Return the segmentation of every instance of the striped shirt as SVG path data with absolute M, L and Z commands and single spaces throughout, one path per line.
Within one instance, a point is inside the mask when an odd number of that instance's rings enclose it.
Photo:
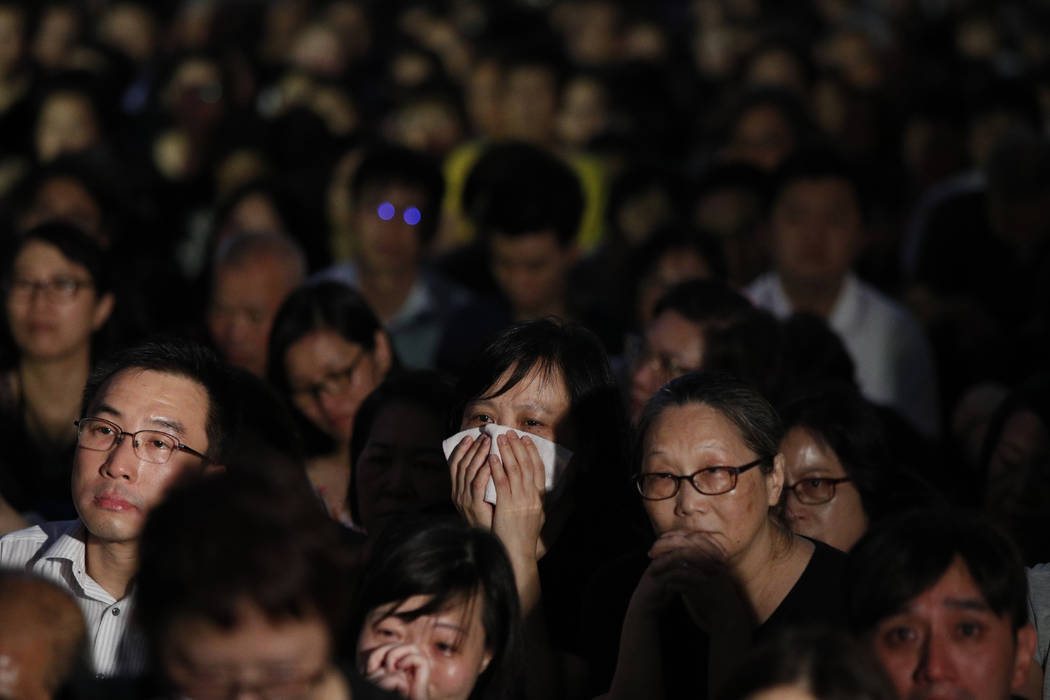
M 134 676 L 142 673 L 146 659 L 146 647 L 140 630 L 131 624 L 135 597 L 132 592 L 118 601 L 86 573 L 84 529 L 80 520 L 47 523 L 10 533 L 0 538 L 0 567 L 23 569 L 54 581 L 71 593 L 84 615 L 94 672 L 100 676 Z

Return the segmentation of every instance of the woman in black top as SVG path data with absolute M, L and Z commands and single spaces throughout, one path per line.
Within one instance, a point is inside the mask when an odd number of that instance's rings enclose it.
M 668 383 L 651 399 L 640 418 L 635 456 L 638 469 L 635 481 L 657 538 L 648 553 L 650 561 L 635 590 L 625 617 L 619 655 L 610 697 L 703 697 L 722 682 L 754 639 L 776 628 L 817 621 L 837 621 L 840 609 L 838 578 L 844 556 L 835 550 L 791 533 L 780 521 L 779 510 L 784 480 L 784 457 L 777 451 L 782 429 L 776 412 L 755 389 L 727 375 L 695 372 Z

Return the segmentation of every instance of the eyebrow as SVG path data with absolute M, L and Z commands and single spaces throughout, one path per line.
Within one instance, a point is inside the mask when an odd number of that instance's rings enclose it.
M 991 608 L 983 600 L 977 599 L 969 599 L 947 598 L 942 601 L 942 606 L 954 609 L 963 610 L 974 611 L 991 612 Z
M 154 417 L 147 420 L 153 426 L 165 428 L 181 438 L 186 436 L 186 432 L 185 427 L 177 419 L 161 417 Z M 123 415 L 119 410 L 108 404 L 104 403 L 100 403 L 94 408 L 93 413 L 98 414 L 107 414 L 119 420 Z

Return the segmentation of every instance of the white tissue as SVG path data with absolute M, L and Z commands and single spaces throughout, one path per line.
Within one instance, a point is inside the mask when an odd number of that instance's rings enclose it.
M 478 440 L 482 434 L 488 435 L 490 439 L 489 453 L 501 458 L 497 444 L 498 436 L 510 432 L 520 436 L 528 436 L 536 446 L 545 470 L 545 490 L 550 493 L 559 482 L 573 454 L 570 450 L 542 437 L 506 426 L 491 424 L 462 431 L 443 440 L 442 446 L 447 460 L 455 448 L 466 436 Z M 483 500 L 495 505 L 497 499 L 494 483 L 490 477 Z

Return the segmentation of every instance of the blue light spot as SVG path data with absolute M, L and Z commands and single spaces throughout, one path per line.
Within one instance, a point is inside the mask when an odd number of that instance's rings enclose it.
M 408 207 L 403 214 L 403 219 L 405 223 L 411 226 L 418 224 L 421 219 L 421 214 L 417 207 Z
M 377 209 L 377 214 L 382 220 L 389 221 L 395 216 L 396 211 L 394 205 L 388 202 L 382 202 Z

